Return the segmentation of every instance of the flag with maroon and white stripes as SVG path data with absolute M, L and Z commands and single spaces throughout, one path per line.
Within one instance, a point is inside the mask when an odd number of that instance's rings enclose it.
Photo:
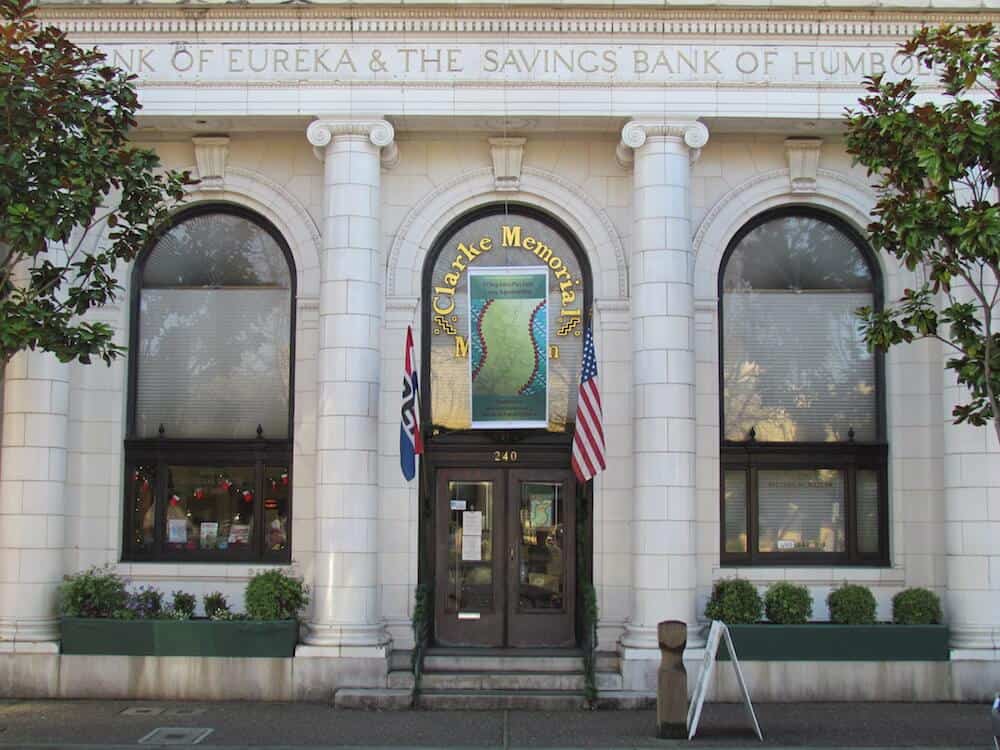
M 579 481 L 585 482 L 606 468 L 602 408 L 597 376 L 597 365 L 592 330 L 589 324 L 585 332 L 580 384 L 578 396 L 576 420 L 572 454 L 572 468 Z

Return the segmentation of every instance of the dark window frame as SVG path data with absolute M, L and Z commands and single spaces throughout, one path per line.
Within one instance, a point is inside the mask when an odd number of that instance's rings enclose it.
M 156 235 L 134 264 L 131 276 L 129 338 L 131 351 L 137 351 L 139 336 L 140 296 L 145 265 L 163 233 L 190 219 L 210 214 L 226 214 L 241 217 L 263 229 L 274 239 L 283 254 L 289 270 L 289 364 L 288 427 L 287 438 L 275 439 L 263 437 L 235 439 L 171 438 L 168 432 L 153 438 L 136 438 L 136 410 L 138 383 L 138 356 L 129 356 L 128 375 L 129 380 L 124 451 L 122 547 L 121 562 L 220 563 L 256 562 L 269 563 L 289 563 L 292 557 L 294 504 L 292 473 L 293 467 L 297 277 L 294 259 L 288 244 L 275 226 L 260 214 L 239 205 L 215 201 L 198 204 L 178 211 Z M 245 549 L 213 550 L 166 550 L 167 474 L 170 465 L 199 466 L 231 465 L 253 467 L 255 479 L 253 516 L 254 542 Z M 275 552 L 266 548 L 266 531 L 263 527 L 264 473 L 267 466 L 286 466 L 289 475 L 286 532 L 286 542 L 283 550 Z M 136 521 L 132 498 L 132 477 L 136 467 L 143 464 L 155 464 L 157 473 L 154 494 L 156 508 L 152 551 L 143 551 L 134 549 L 132 535 Z
M 767 442 L 748 438 L 740 441 L 726 440 L 724 358 L 724 277 L 730 258 L 747 234 L 766 222 L 794 216 L 805 216 L 831 225 L 843 233 L 855 246 L 867 264 L 871 277 L 874 308 L 883 309 L 883 280 L 879 264 L 864 237 L 845 220 L 828 211 L 805 205 L 790 205 L 762 212 L 745 224 L 730 241 L 720 264 L 717 281 L 718 299 L 718 350 L 720 461 L 719 527 L 720 559 L 722 567 L 759 566 L 889 566 L 888 453 L 886 430 L 884 355 L 877 350 L 874 355 L 876 398 L 876 437 L 875 441 L 807 442 Z M 845 529 L 847 545 L 845 552 L 759 552 L 759 495 L 757 474 L 760 469 L 839 469 L 845 472 Z M 875 470 L 878 479 L 879 547 L 876 554 L 859 553 L 857 529 L 856 474 L 859 469 Z M 725 476 L 727 471 L 744 471 L 746 486 L 747 551 L 743 552 L 726 552 Z

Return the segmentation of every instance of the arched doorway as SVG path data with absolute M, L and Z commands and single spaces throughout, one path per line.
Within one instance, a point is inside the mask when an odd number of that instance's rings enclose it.
M 422 403 L 426 445 L 422 469 L 421 580 L 434 588 L 434 641 L 452 646 L 533 647 L 574 646 L 577 642 L 578 576 L 590 573 L 590 498 L 587 488 L 578 487 L 569 465 L 584 328 L 591 307 L 591 277 L 586 258 L 574 236 L 551 216 L 526 206 L 495 203 L 462 216 L 444 229 L 428 256 L 423 275 Z

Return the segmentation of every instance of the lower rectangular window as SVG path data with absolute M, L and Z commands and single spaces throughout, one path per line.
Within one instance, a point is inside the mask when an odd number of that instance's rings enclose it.
M 887 495 L 885 484 L 884 452 L 876 446 L 872 451 L 859 453 L 875 459 L 872 466 L 859 465 L 859 456 L 847 450 L 829 456 L 829 462 L 812 466 L 801 465 L 818 457 L 785 449 L 772 452 L 758 448 L 754 453 L 734 448 L 723 459 L 721 503 L 721 562 L 732 565 L 775 564 L 787 565 L 806 564 L 888 565 L 886 517 Z
M 131 462 L 127 481 L 126 527 L 123 558 L 129 560 L 217 561 L 247 560 L 284 562 L 290 559 L 290 537 L 291 517 L 289 467 L 287 461 L 276 459 L 254 445 L 252 450 L 234 451 L 233 460 L 214 460 L 212 455 L 198 456 L 197 450 L 161 448 L 152 450 L 149 459 Z

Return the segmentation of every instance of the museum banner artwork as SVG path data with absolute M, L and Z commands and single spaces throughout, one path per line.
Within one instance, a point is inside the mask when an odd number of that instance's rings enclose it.
M 584 275 L 574 250 L 560 233 L 534 216 L 499 212 L 473 218 L 442 237 L 439 252 L 430 271 L 429 305 L 430 360 L 430 411 L 433 428 L 450 430 L 523 428 L 565 432 L 575 417 L 585 305 Z
M 470 368 L 472 424 L 473 428 L 488 427 L 545 428 L 547 423 L 547 272 L 543 269 L 521 268 L 485 268 L 469 270 L 469 318 L 472 323 Z

